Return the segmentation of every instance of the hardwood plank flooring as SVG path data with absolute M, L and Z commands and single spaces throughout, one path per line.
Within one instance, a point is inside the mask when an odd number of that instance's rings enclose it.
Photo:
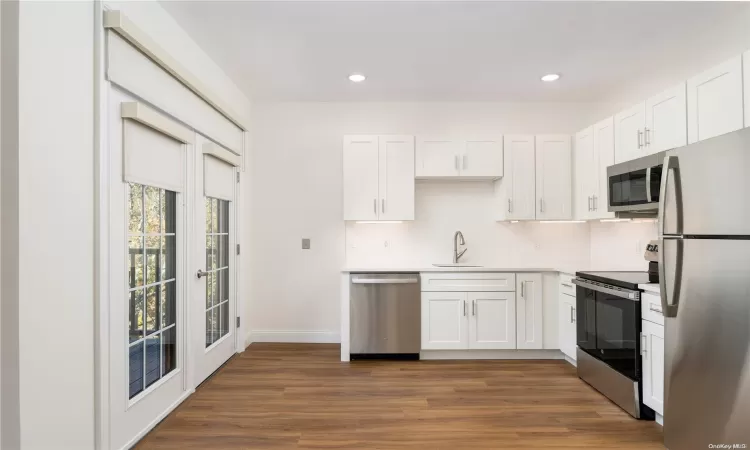
M 339 346 L 326 344 L 253 344 L 242 354 L 232 359 L 138 444 L 137 449 L 311 449 L 315 448 L 372 449 L 663 449 L 661 428 L 653 422 L 635 420 L 578 378 L 573 367 L 562 361 L 376 361 L 339 362 Z

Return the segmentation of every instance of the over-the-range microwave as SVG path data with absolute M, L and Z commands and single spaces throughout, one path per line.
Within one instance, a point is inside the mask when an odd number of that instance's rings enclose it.
M 608 197 L 608 211 L 615 212 L 618 217 L 636 218 L 643 217 L 656 217 L 658 213 L 662 168 L 664 157 L 669 153 L 665 151 L 607 167 Z

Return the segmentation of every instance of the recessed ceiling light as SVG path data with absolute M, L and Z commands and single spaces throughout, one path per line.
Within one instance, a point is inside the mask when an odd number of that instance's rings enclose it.
M 552 73 L 554 74 L 550 74 L 544 75 L 541 79 L 542 81 L 549 82 L 555 81 L 559 79 L 560 78 L 560 74 L 556 74 Z
M 350 81 L 357 83 L 365 81 L 366 77 L 362 74 L 356 73 L 350 75 L 349 78 Z

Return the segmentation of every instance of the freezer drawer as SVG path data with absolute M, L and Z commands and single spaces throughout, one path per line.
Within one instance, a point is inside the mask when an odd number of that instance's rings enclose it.
M 350 353 L 354 355 L 377 355 L 418 354 L 421 346 L 421 306 L 419 274 L 352 274 L 350 280 Z

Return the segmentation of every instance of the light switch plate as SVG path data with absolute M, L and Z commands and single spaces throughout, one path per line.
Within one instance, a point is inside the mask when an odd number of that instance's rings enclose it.
M 308 238 L 303 238 L 302 241 L 302 249 L 310 249 L 311 247 L 311 240 Z

